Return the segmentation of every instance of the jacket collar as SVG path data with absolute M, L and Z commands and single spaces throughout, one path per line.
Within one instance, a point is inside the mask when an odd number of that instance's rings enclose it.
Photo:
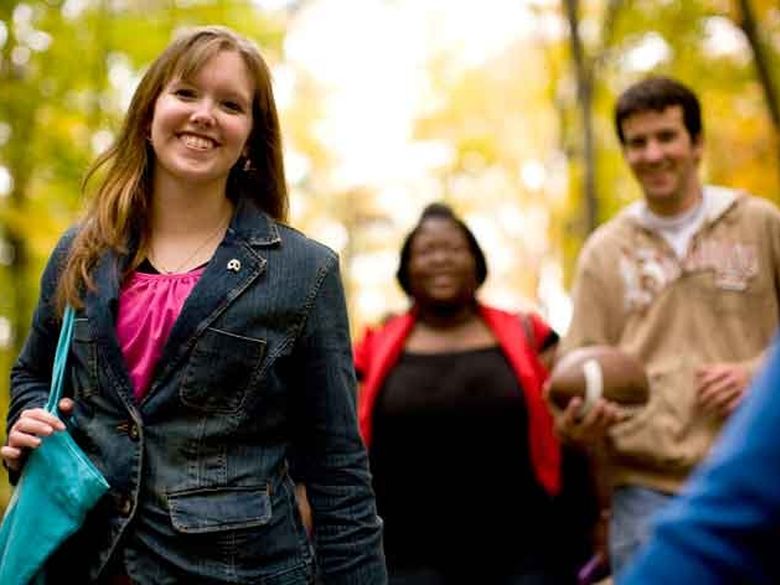
M 226 244 L 230 244 L 231 249 L 236 246 L 245 244 L 251 247 L 269 247 L 281 244 L 281 238 L 277 223 L 257 206 L 254 202 L 244 198 L 239 201 L 224 240 L 215 253 L 215 259 L 226 254 L 220 252 Z M 97 286 L 96 290 L 88 292 L 86 296 L 89 304 L 95 304 L 104 309 L 111 309 L 111 323 L 113 323 L 114 304 L 118 299 L 122 276 L 130 260 L 130 255 L 121 255 L 111 249 L 100 257 L 93 270 L 93 279 Z M 94 313 L 91 317 L 105 316 Z
M 229 228 L 237 237 L 245 241 L 251 246 L 266 247 L 279 244 L 281 240 L 277 223 L 259 208 L 255 202 L 243 197 L 238 201 L 233 219 Z
M 733 207 L 742 194 L 738 191 L 721 186 L 705 185 L 702 190 L 703 192 L 703 201 L 705 217 L 705 223 L 710 224 L 715 223 Z M 624 212 L 626 216 L 634 223 L 642 227 L 649 229 L 649 227 L 644 220 L 644 212 L 648 206 L 644 200 L 639 200 L 629 205 Z

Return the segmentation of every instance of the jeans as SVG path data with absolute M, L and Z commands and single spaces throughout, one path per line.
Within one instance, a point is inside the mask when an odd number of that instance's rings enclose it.
M 489 566 L 482 571 L 478 571 L 456 575 L 441 572 L 435 569 L 423 569 L 391 572 L 388 585 L 521 585 L 562 585 L 569 582 L 564 578 L 556 576 L 544 571 L 524 571 L 513 574 L 493 575 L 489 574 Z
M 615 488 L 612 495 L 612 506 L 609 530 L 609 554 L 613 577 L 619 577 L 624 568 L 628 565 L 638 550 L 646 543 L 649 538 L 654 518 L 672 499 L 674 495 L 647 488 L 627 485 Z

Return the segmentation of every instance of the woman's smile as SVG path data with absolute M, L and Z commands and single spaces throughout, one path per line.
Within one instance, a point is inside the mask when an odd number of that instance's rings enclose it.
M 180 133 L 179 138 L 186 147 L 198 151 L 209 151 L 219 146 L 218 142 L 211 138 L 202 135 L 191 133 Z

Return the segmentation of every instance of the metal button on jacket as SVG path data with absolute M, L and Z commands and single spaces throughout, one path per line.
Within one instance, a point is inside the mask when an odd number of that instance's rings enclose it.
M 133 509 L 133 502 L 130 497 L 125 495 L 126 496 L 120 496 L 117 503 L 117 510 L 120 515 L 124 517 L 128 517 L 131 513 Z

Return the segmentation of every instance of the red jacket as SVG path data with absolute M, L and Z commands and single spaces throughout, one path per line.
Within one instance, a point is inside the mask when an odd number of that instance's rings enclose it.
M 519 317 L 515 314 L 479 304 L 479 313 L 496 338 L 518 379 L 523 390 L 528 414 L 530 457 L 538 483 L 552 496 L 560 491 L 560 448 L 553 432 L 553 419 L 542 397 L 542 386 L 548 374 L 544 366 L 537 357 L 537 348 L 529 345 L 525 328 Z M 402 353 L 405 342 L 415 323 L 417 313 L 413 310 L 387 321 L 380 329 L 369 329 L 363 338 L 355 347 L 355 367 L 361 379 L 361 385 L 358 397 L 358 415 L 360 431 L 366 446 L 371 444 L 374 407 L 386 377 Z M 534 338 L 540 341 L 546 339 L 552 329 L 536 315 L 532 315 L 530 321 L 534 330 Z

